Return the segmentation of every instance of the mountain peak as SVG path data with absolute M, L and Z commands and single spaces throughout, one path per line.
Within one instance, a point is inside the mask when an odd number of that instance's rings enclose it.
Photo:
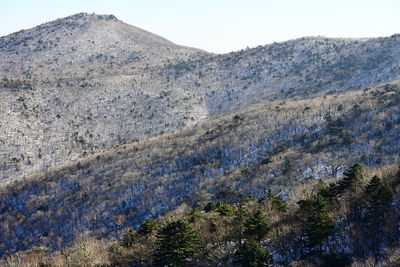
M 82 13 L 69 16 L 45 23 L 31 29 L 25 30 L 0 38 L 0 76 L 9 78 L 28 79 L 34 78 L 41 80 L 45 79 L 54 80 L 61 78 L 83 78 L 129 71 L 137 67 L 161 65 L 188 58 L 198 54 L 200 50 L 177 45 L 162 37 L 118 20 L 114 15 L 103 15 Z M 12 57 L 12 61 L 7 59 Z
M 59 19 L 62 20 L 111 20 L 118 21 L 118 19 L 113 15 L 109 14 L 97 14 L 93 13 L 89 14 L 89 13 L 82 12 L 63 18 Z

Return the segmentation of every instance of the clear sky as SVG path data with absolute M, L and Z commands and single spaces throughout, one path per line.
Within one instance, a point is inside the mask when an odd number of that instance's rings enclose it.
M 51 20 L 82 12 L 115 15 L 118 19 L 162 36 L 178 44 L 200 48 L 211 52 L 222 53 L 300 37 L 320 35 L 330 37 L 370 37 L 387 36 L 400 32 L 400 0 L 107 0 L 0 0 L 0 36 L 8 34 L 22 29 L 26 29 Z

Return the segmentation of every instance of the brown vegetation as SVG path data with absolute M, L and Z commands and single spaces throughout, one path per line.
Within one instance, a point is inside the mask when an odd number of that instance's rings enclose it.
M 4 253 L 28 249 L 35 245 L 42 244 L 59 250 L 77 238 L 87 236 L 117 238 L 120 230 L 125 227 L 137 227 L 147 218 L 156 218 L 185 205 L 189 207 L 201 207 L 212 200 L 223 200 L 233 204 L 237 199 L 236 192 L 261 198 L 269 188 L 289 199 L 300 199 L 312 189 L 307 184 L 315 180 L 337 178 L 346 167 L 357 161 L 373 166 L 394 163 L 398 152 L 399 121 L 398 114 L 399 94 L 396 86 L 389 85 L 382 88 L 302 101 L 272 102 L 253 107 L 243 112 L 134 144 L 125 145 L 48 172 L 17 181 L 1 188 L 0 205 L 1 215 L 0 224 L 3 230 L 1 249 Z M 345 141 L 349 133 L 353 137 L 351 142 Z M 293 187 L 304 183 L 302 188 Z

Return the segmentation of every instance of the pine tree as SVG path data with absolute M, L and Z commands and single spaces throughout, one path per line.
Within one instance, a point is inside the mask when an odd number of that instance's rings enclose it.
M 236 255 L 235 266 L 256 267 L 267 266 L 272 266 L 272 258 L 270 254 L 264 247 L 259 244 L 255 242 L 250 242 L 241 247 L 237 250 Z
M 287 206 L 286 202 L 281 195 L 277 195 L 279 196 L 275 196 L 272 202 L 275 209 L 282 212 L 286 212 L 287 210 Z
M 374 208 L 382 213 L 380 214 L 383 214 L 389 210 L 391 206 L 391 204 L 393 200 L 393 194 L 391 190 L 386 185 L 382 185 L 378 190 L 374 198 L 373 199 L 372 205 L 376 207 Z
M 273 200 L 275 198 L 275 194 L 273 193 L 271 189 L 269 189 L 266 196 L 267 200 Z
M 320 250 L 322 250 L 322 244 L 325 239 L 331 234 L 335 224 L 328 214 L 328 210 L 329 206 L 325 198 L 319 195 L 315 195 L 312 199 L 304 200 L 298 202 L 300 206 L 301 211 L 305 214 L 306 218 L 305 227 L 305 233 L 308 247 L 312 248 L 318 245 L 320 246 Z
M 329 235 L 332 231 L 334 224 L 334 223 L 330 217 L 328 216 L 327 212 L 320 210 L 318 210 L 313 214 L 308 217 L 307 223 L 309 228 L 308 229 L 308 236 L 309 244 L 308 242 L 309 247 L 313 247 L 317 245 L 320 245 Z
M 200 242 L 198 236 L 188 223 L 182 220 L 178 220 L 172 222 L 168 224 L 157 233 L 157 241 L 158 247 L 156 251 L 155 257 L 155 264 L 163 266 L 165 265 L 182 266 L 187 259 L 194 256 L 198 252 L 200 248 Z
M 287 210 L 287 206 L 286 202 L 280 194 L 279 196 L 275 194 L 269 189 L 266 195 L 266 196 L 261 199 L 260 198 L 260 202 L 268 202 L 272 204 L 272 209 L 274 209 L 282 212 L 286 212 Z
M 367 205 L 367 209 L 365 221 L 367 228 L 368 236 L 371 242 L 371 247 L 376 255 L 379 255 L 381 243 L 384 241 L 384 234 L 385 216 L 387 216 L 391 207 L 391 204 L 393 200 L 393 194 L 390 189 L 386 186 L 382 184 L 381 180 L 376 176 L 374 176 L 366 187 L 365 189 L 365 193 Z
M 193 209 L 190 213 L 189 216 L 190 216 L 188 220 L 190 223 L 194 223 L 199 220 L 199 219 L 203 217 L 202 216 L 201 212 L 197 209 Z
M 371 219 L 381 220 L 383 215 L 390 209 L 393 198 L 393 194 L 390 189 L 386 186 L 382 184 L 381 180 L 376 176 L 374 176 L 366 187 L 365 191 L 368 208 L 368 213 Z
M 266 216 L 261 210 L 257 210 L 246 222 L 245 224 L 245 228 L 244 233 L 249 236 L 254 236 L 257 241 L 261 241 L 269 231 L 271 227 L 269 221 Z
M 229 205 L 223 202 L 218 202 L 216 206 L 216 211 L 218 211 L 221 215 L 226 216 L 230 216 L 234 214 L 234 209 Z
M 147 235 L 152 233 L 156 228 L 157 224 L 154 220 L 148 219 L 141 225 L 138 231 L 139 234 L 143 235 Z
M 204 208 L 204 211 L 207 212 L 211 212 L 216 210 L 217 206 L 215 202 L 213 201 L 208 203 L 207 204 Z
M 229 216 L 233 215 L 234 211 L 234 209 L 229 205 L 223 202 L 214 203 L 216 202 L 214 202 L 210 202 L 204 207 L 204 211 L 209 212 L 217 211 L 218 212 L 222 215 L 227 216 Z
M 122 236 L 121 242 L 121 246 L 127 247 L 131 247 L 134 243 L 136 238 L 136 231 L 132 229 L 127 230 Z
M 352 167 L 348 169 L 343 173 L 345 177 L 341 180 L 338 182 L 337 189 L 339 194 L 341 194 L 347 191 L 356 192 L 357 189 L 360 185 L 362 181 L 363 175 L 362 176 L 363 168 L 360 164 L 356 163 Z
M 337 200 L 337 196 L 339 195 L 339 191 L 338 186 L 336 183 L 330 183 L 329 185 L 321 187 L 318 191 L 318 194 L 325 198 L 325 199 L 336 202 Z
M 367 186 L 366 187 L 365 192 L 367 200 L 370 201 L 377 192 L 381 186 L 382 184 L 381 179 L 377 176 L 375 175 L 371 180 Z
M 234 229 L 235 229 L 234 235 L 236 238 L 237 246 L 239 249 L 242 245 L 242 242 L 244 229 L 244 225 L 245 219 L 248 215 L 248 211 L 246 207 L 245 206 L 245 201 L 246 201 L 243 195 L 240 195 L 240 198 L 238 207 L 235 214 L 234 221 L 233 221 L 235 225 Z

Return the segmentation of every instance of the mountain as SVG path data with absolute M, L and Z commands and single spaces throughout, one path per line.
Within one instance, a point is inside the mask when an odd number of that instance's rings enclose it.
M 206 53 L 199 50 L 176 45 L 165 39 L 117 20 L 114 16 L 89 14 L 82 13 L 47 23 L 31 29 L 22 31 L 0 38 L 0 93 L 2 97 L 0 111 L 4 114 L 0 118 L 0 142 L 2 146 L 0 166 L 0 181 L 6 181 L 54 166 L 124 142 L 131 142 L 179 127 L 167 122 L 171 121 L 179 125 L 183 124 L 182 117 L 189 117 L 193 111 L 179 112 L 183 107 L 166 107 L 158 98 L 170 95 L 172 99 L 176 93 L 155 90 L 142 86 L 140 81 L 130 78 L 115 77 L 116 73 L 133 72 L 142 79 L 150 79 L 147 75 L 147 70 L 153 66 L 167 64 Z M 150 117 L 156 117 L 157 122 L 151 121 Z M 175 118 L 167 119 L 179 113 Z M 155 127 L 158 132 L 151 132 Z
M 305 100 L 269 102 L 254 106 L 244 111 L 168 134 L 145 140 L 135 144 L 123 145 L 109 151 L 25 179 L 21 179 L 1 188 L 0 201 L 2 239 L 0 246 L 2 253 L 28 249 L 34 245 L 41 245 L 59 250 L 82 235 L 86 236 L 116 238 L 120 229 L 128 226 L 137 228 L 145 219 L 156 218 L 183 206 L 202 207 L 211 200 L 227 201 L 238 192 L 246 196 L 261 198 L 269 188 L 290 200 L 298 200 L 300 192 L 293 189 L 297 186 L 315 181 L 341 177 L 344 170 L 357 161 L 369 166 L 394 164 L 400 149 L 400 84 L 389 84 L 380 88 L 351 92 L 345 94 Z M 122 219 L 116 223 L 115 218 Z
M 151 264 L 149 248 L 157 247 L 155 234 L 148 240 L 137 239 L 135 230 L 148 219 L 158 220 L 158 228 L 168 223 L 169 217 L 189 222 L 196 213 L 195 208 L 221 212 L 204 215 L 204 224 L 191 224 L 208 239 L 202 243 L 208 248 L 217 247 L 206 263 L 221 264 L 226 260 L 232 264 L 237 238 L 229 234 L 245 199 L 249 211 L 261 210 L 271 216 L 275 235 L 256 242 L 274 253 L 274 261 L 285 265 L 323 260 L 323 252 L 348 253 L 353 261 L 364 260 L 371 255 L 394 257 L 399 239 L 392 229 L 398 217 L 398 169 L 395 165 L 400 151 L 400 34 L 382 38 L 348 39 L 307 37 L 219 55 L 174 44 L 163 38 L 126 24 L 112 16 L 81 13 L 0 38 L 0 196 L 0 257 L 6 258 L 0 265 L 21 264 L 21 250 L 38 260 L 36 265 L 44 265 L 43 255 L 53 252 L 65 260 L 54 265 L 94 265 L 92 247 L 80 245 L 92 242 L 104 257 L 124 258 L 119 253 L 135 253 L 128 249 L 121 252 L 119 243 L 126 242 L 147 248 L 145 260 Z M 351 233 L 368 212 L 379 195 L 378 204 L 394 215 L 379 226 L 386 236 L 379 242 L 381 250 L 360 245 L 365 233 Z M 279 195 L 278 203 L 288 205 L 288 215 L 277 214 L 262 204 L 269 189 Z M 310 248 L 309 222 L 319 219 L 326 228 L 317 229 L 322 236 L 313 237 L 316 245 Z M 349 177 L 349 165 L 360 178 L 354 185 Z M 83 252 L 70 264 L 70 256 Z M 356 161 L 367 167 L 362 172 Z M 127 255 L 127 261 L 121 264 L 134 264 Z M 348 186 L 355 192 L 343 193 Z M 371 181 L 375 187 L 365 191 Z M 357 242 L 360 251 L 351 248 Z M 116 240 L 118 247 L 108 245 Z M 98 260 L 96 265 L 107 265 Z
M 40 171 L 48 170 L 62 164 L 126 143 L 136 142 L 210 119 L 216 118 L 267 100 L 282 99 L 308 98 L 370 87 L 399 79 L 400 46 L 399 35 L 374 39 L 331 39 L 319 37 L 302 38 L 221 55 L 214 55 L 198 50 L 175 45 L 164 39 L 124 23 L 109 15 L 79 14 L 0 38 L 0 72 L 3 77 L 0 82 L 0 112 L 5 115 L 0 117 L 1 168 L 0 181 L 6 182 Z M 131 54 L 141 55 L 133 60 Z
M 180 59 L 187 59 L 203 52 L 199 50 L 186 47 L 179 46 L 163 38 L 133 26 L 124 23 L 111 15 L 101 15 L 81 13 L 72 16 L 46 23 L 31 29 L 22 31 L 0 38 L 0 76 L 10 79 L 21 79 L 45 81 L 59 79 L 71 79 L 94 77 L 101 75 L 108 75 L 138 68 L 170 63 Z

